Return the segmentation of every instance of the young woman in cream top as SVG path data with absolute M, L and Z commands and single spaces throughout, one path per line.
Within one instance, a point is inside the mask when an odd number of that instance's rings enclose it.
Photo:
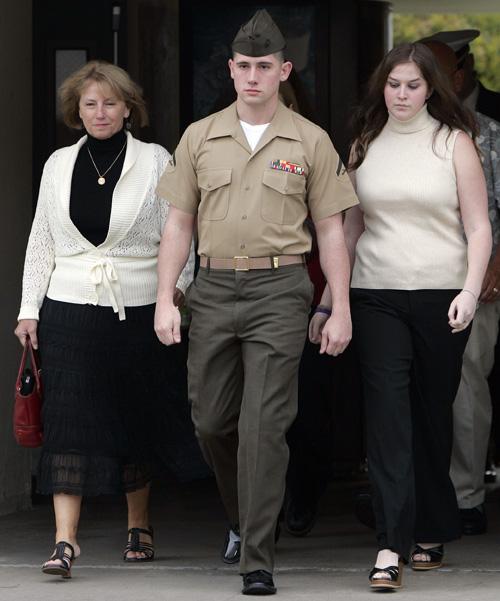
M 372 484 L 378 548 L 375 567 L 369 575 L 372 588 L 399 588 L 403 563 L 410 559 L 412 569 L 427 570 L 441 566 L 444 543 L 460 537 L 461 531 L 455 493 L 449 475 L 452 435 L 452 404 L 460 381 L 461 363 L 491 249 L 491 231 L 488 219 L 486 189 L 480 160 L 472 137 L 477 130 L 472 115 L 462 108 L 427 48 L 420 44 L 405 44 L 390 51 L 370 79 L 368 94 L 358 113 L 349 169 L 361 204 L 346 212 L 345 231 L 353 268 L 351 290 L 354 341 L 360 357 L 365 401 L 368 465 Z M 326 317 L 318 312 L 311 321 L 310 337 L 327 349 L 320 333 Z M 321 304 L 330 306 L 330 293 L 326 290 Z M 417 544 L 410 555 L 412 542 Z

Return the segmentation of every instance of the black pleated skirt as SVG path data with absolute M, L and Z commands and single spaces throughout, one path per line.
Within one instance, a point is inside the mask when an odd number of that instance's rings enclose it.
M 153 329 L 154 305 L 126 308 L 126 320 L 120 321 L 111 308 L 60 302 L 46 298 L 40 314 L 39 339 L 44 399 L 43 408 L 44 441 L 39 464 L 37 484 L 41 494 L 65 493 L 90 496 L 134 491 L 143 488 L 151 479 L 158 430 L 155 423 L 168 385 L 167 356 Z

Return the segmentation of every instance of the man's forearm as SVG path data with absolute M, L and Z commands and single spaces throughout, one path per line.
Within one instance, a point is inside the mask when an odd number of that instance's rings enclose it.
M 188 259 L 189 255 L 193 231 L 194 220 L 194 216 L 184 214 L 180 216 L 175 214 L 175 211 L 171 209 L 161 240 L 158 258 L 158 287 L 157 298 L 159 302 L 173 302 L 173 296 L 178 279 Z
M 330 291 L 332 307 L 335 311 L 349 310 L 349 288 L 350 270 L 348 253 L 345 245 L 331 245 L 326 252 L 324 261 L 321 262 L 322 268 Z
M 350 265 L 348 253 L 344 237 L 341 220 L 334 220 L 330 227 L 321 227 L 320 221 L 317 227 L 321 266 L 326 279 L 331 297 L 332 307 L 338 311 L 349 311 L 349 295 Z M 328 294 L 323 296 L 326 302 Z

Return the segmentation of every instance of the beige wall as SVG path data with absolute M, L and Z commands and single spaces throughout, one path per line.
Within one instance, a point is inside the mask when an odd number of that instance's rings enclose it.
M 21 277 L 25 246 L 31 222 L 32 210 L 31 172 L 32 166 L 32 56 L 31 0 L 16 0 L 16 2 L 3 2 L 0 14 L 0 71 L 2 78 L 0 89 L 1 138 L 0 153 L 0 184 L 1 194 L 0 245 L 0 467 L 0 515 L 30 506 L 31 452 L 17 447 L 13 438 L 11 422 L 14 384 L 20 355 L 20 347 L 12 333 L 15 326 L 20 296 Z

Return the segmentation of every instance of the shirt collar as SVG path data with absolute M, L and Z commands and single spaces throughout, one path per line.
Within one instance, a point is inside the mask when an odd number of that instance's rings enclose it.
M 238 114 L 236 108 L 236 101 L 228 107 L 220 112 L 215 119 L 206 140 L 222 137 L 229 136 L 238 139 L 241 135 L 242 131 Z M 272 133 L 272 137 L 281 137 L 299 141 L 303 141 L 294 121 L 294 113 L 279 102 L 276 112 L 265 133 Z

